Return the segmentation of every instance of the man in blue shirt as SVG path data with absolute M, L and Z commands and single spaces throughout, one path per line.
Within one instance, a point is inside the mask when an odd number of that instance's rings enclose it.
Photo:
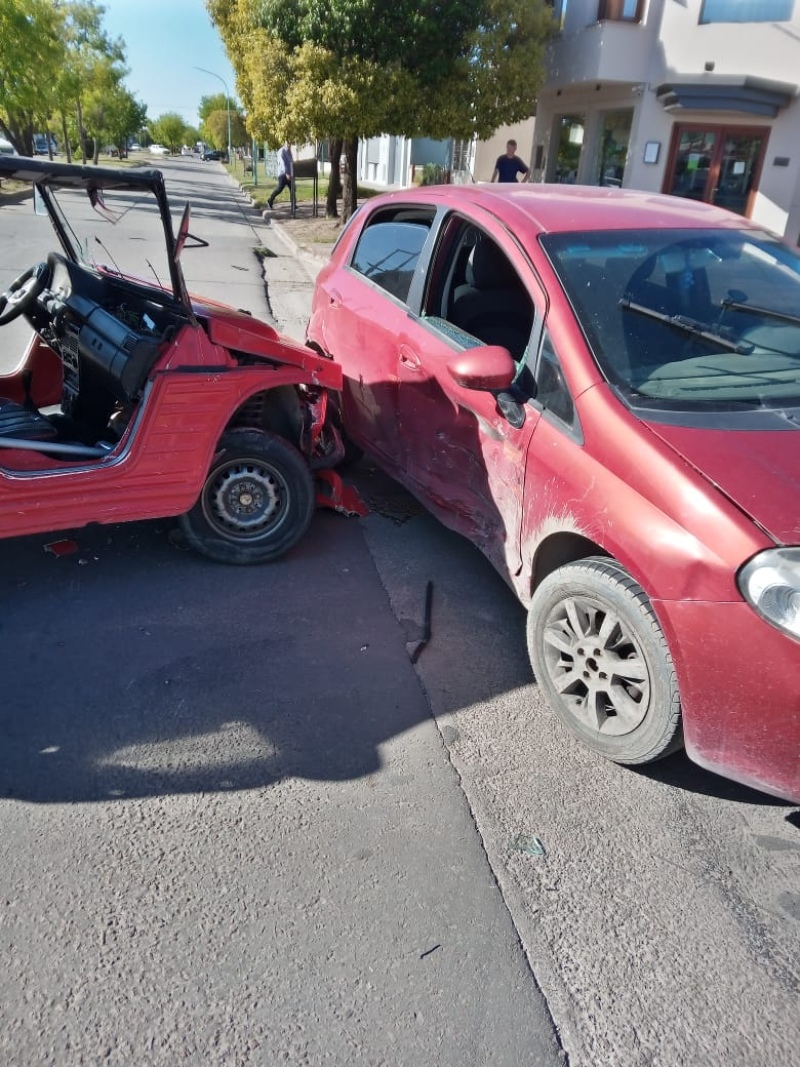
M 278 184 L 271 194 L 268 200 L 268 206 L 272 210 L 274 206 L 274 200 L 287 186 L 291 189 L 293 178 L 293 159 L 290 145 L 288 141 L 284 143 L 279 154 L 279 163 Z
M 517 183 L 517 175 L 521 173 L 523 182 L 527 180 L 530 170 L 516 154 L 517 144 L 515 140 L 508 140 L 506 149 L 506 153 L 497 159 L 491 180 L 493 182 Z

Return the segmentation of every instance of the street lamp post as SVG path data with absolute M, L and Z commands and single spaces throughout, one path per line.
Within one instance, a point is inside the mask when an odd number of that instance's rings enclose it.
M 227 123 L 228 143 L 227 147 L 228 155 L 228 161 L 230 162 L 232 158 L 231 133 L 230 98 L 226 82 L 221 76 L 207 69 L 195 66 L 193 69 L 195 69 L 214 77 L 221 81 L 225 90 L 227 107 Z

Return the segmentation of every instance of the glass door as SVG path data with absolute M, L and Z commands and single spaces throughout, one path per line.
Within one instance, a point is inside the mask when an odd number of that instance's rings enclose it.
M 664 186 L 666 193 L 711 203 L 743 215 L 749 215 L 753 197 L 757 188 L 769 133 L 768 128 L 706 127 L 691 127 L 678 125 L 675 130 L 671 155 Z
M 766 134 L 731 133 L 725 135 L 721 142 L 721 153 L 717 185 L 711 191 L 711 202 L 719 206 L 742 215 L 749 214 L 750 199 L 755 188 L 760 171 L 766 140 Z

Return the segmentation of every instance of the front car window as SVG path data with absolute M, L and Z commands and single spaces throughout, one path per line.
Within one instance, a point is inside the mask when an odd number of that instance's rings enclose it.
M 454 214 L 445 222 L 429 273 L 427 288 L 423 300 L 422 315 L 428 323 L 460 347 L 470 347 L 477 344 L 497 345 L 507 348 L 519 366 L 524 362 L 534 320 L 534 306 L 529 292 L 504 250 L 485 232 L 463 217 Z
M 800 256 L 768 233 L 742 229 L 679 230 L 667 229 L 544 235 L 540 240 L 569 298 L 589 344 L 605 376 L 632 406 L 684 411 L 800 406 Z

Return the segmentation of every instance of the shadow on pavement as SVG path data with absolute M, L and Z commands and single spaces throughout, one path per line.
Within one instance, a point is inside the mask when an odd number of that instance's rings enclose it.
M 405 653 L 402 635 L 390 611 L 356 521 L 319 512 L 306 539 L 284 561 L 261 567 L 242 568 L 218 566 L 170 545 L 163 522 L 76 531 L 79 553 L 61 558 L 43 553 L 43 545 L 65 534 L 5 541 L 0 574 L 3 608 L 1 631 L 6 668 L 0 718 L 0 796 L 39 802 L 72 802 L 190 792 L 262 788 L 288 776 L 333 780 L 365 776 L 380 767 L 380 743 L 428 718 L 428 706 Z

